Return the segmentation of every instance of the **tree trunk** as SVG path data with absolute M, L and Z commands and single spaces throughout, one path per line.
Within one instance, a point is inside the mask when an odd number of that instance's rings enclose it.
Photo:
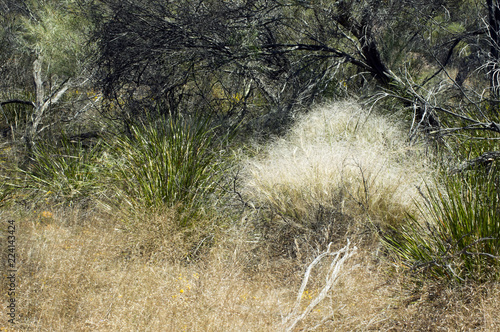
M 69 79 L 63 82 L 60 87 L 50 92 L 50 96 L 46 99 L 45 90 L 43 85 L 42 72 L 42 58 L 38 57 L 33 63 L 33 76 L 35 87 L 35 99 L 33 112 L 30 120 L 27 124 L 24 137 L 25 145 L 28 153 L 31 153 L 33 149 L 34 143 L 39 132 L 38 128 L 42 121 L 44 114 L 53 103 L 57 103 L 60 99 L 70 87 L 70 81 Z
M 491 58 L 489 66 L 489 72 L 491 100 L 491 112 L 496 115 L 500 114 L 500 70 L 499 66 L 500 54 L 500 5 L 499 0 L 487 0 L 488 16 L 488 33 L 490 45 L 490 54 Z

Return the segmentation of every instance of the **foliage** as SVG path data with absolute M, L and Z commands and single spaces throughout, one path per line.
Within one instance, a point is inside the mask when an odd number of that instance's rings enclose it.
M 0 73 L 3 77 L 0 81 L 0 85 L 3 89 L 11 91 L 21 86 L 28 86 L 31 82 L 27 82 L 30 78 L 31 74 L 29 68 L 30 58 L 25 56 L 26 54 L 20 49 L 19 38 L 23 30 L 23 26 L 20 17 L 27 14 L 25 5 L 25 1 L 1 0 L 0 6 L 2 13 L 0 16 L 0 23 L 3 28 L 0 32 L 0 41 L 2 44 L 2 48 L 0 51 Z
M 422 213 L 426 218 L 424 223 L 416 218 L 410 216 L 408 222 L 391 234 L 384 234 L 383 239 L 389 248 L 396 253 L 406 266 L 417 272 L 423 272 L 424 276 L 450 279 L 459 281 L 476 280 L 484 281 L 491 277 L 495 278 L 499 276 L 498 272 L 500 253 L 500 186 L 498 168 L 493 168 L 486 175 L 482 169 L 444 176 L 443 181 L 443 189 L 428 189 L 427 194 L 428 198 L 421 207 Z
M 27 166 L 19 169 L 20 173 L 25 175 L 23 186 L 34 193 L 53 201 L 58 202 L 72 203 L 86 199 L 98 194 L 102 189 L 102 179 L 99 174 L 103 171 L 100 166 L 100 161 L 103 151 L 103 146 L 101 142 L 97 142 L 89 147 L 85 147 L 82 141 L 74 141 L 64 133 L 56 144 L 46 141 L 37 142 L 34 147 L 32 155 Z
M 1 135 L 6 138 L 12 138 L 14 142 L 21 137 L 16 137 L 16 134 L 23 132 L 33 112 L 33 106 L 28 104 L 13 103 L 1 106 L 0 111 L 1 112 L 0 125 Z M 6 93 L 2 96 L 8 100 L 19 98 L 23 100 L 33 100 L 34 96 L 33 92 L 26 88 L 23 92 L 19 91 L 16 94 L 12 93 Z
M 339 102 L 334 104 L 324 105 L 301 117 L 291 129 L 286 138 L 274 141 L 263 153 L 250 159 L 245 170 L 243 193 L 254 205 L 270 209 L 276 216 L 265 223 L 270 230 L 268 235 L 274 238 L 273 244 L 288 246 L 298 243 L 308 245 L 323 245 L 357 229 L 367 229 L 373 225 L 384 228 L 401 224 L 407 211 L 413 210 L 412 199 L 419 199 L 416 187 L 432 174 L 432 167 L 428 165 L 421 149 L 408 146 L 398 122 L 372 113 L 353 102 Z
M 179 203 L 194 207 L 200 206 L 205 198 L 216 190 L 217 186 L 223 175 L 223 164 L 220 159 L 222 139 L 217 138 L 216 129 L 212 127 L 208 118 L 192 117 L 185 115 L 178 115 L 169 117 L 161 117 L 144 124 L 138 124 L 131 126 L 131 137 L 117 137 L 113 149 L 118 162 L 114 171 L 114 180 L 127 202 L 133 206 L 139 206 L 155 209 L 166 207 L 171 207 Z
M 30 15 L 22 16 L 23 32 L 20 37 L 18 42 L 25 51 L 43 57 L 46 68 L 44 68 L 48 76 L 56 75 L 62 79 L 77 76 L 82 68 L 83 64 L 86 60 L 85 47 L 87 37 L 90 24 L 81 13 L 78 2 L 73 0 L 54 0 L 41 3 L 37 1 L 27 1 L 26 8 Z
M 13 194 L 13 189 L 4 182 L 0 185 L 0 208 L 3 208 L 8 205 L 9 201 Z
M 487 7 L 476 1 L 381 1 L 375 0 L 353 1 L 249 1 L 227 2 L 186 1 L 170 2 L 151 0 L 142 2 L 107 0 L 103 2 L 106 14 L 92 16 L 97 28 L 94 36 L 99 45 L 100 84 L 109 98 L 128 96 L 125 102 L 130 105 L 144 103 L 144 95 L 161 100 L 169 111 L 187 110 L 197 104 L 214 112 L 219 112 L 220 96 L 241 96 L 242 103 L 234 103 L 221 117 L 246 118 L 260 129 L 267 127 L 286 128 L 294 111 L 322 99 L 362 93 L 371 103 L 392 103 L 405 111 L 412 138 L 423 132 L 438 139 L 459 131 L 469 133 L 471 128 L 486 131 L 493 137 L 499 134 L 496 94 L 498 90 L 497 69 L 499 43 L 494 28 L 500 19 L 498 3 Z M 140 112 L 141 108 L 125 108 L 126 112 Z M 490 104 L 490 112 L 485 112 L 486 104 Z
M 1 128 L 5 136 L 24 143 L 28 151 L 32 151 L 34 142 L 39 138 L 46 139 L 74 125 L 90 107 L 93 102 L 77 92 L 87 88 L 92 74 L 89 62 L 92 45 L 87 42 L 91 24 L 82 13 L 80 3 L 74 0 L 26 1 L 17 2 L 6 0 L 0 4 L 5 9 L 6 15 L 1 19 L 7 28 L 0 37 L 6 41 L 6 47 L 0 53 L 0 58 L 4 59 L 0 70 L 3 74 L 1 84 L 5 93 L 0 94 L 0 106 L 5 106 L 2 119 L 7 122 L 7 126 Z M 13 118 L 10 113 L 13 109 L 19 113 L 27 113 L 21 117 L 16 113 Z M 22 112 L 16 110 L 22 107 L 29 110 Z
M 134 208 L 157 210 L 179 206 L 198 208 L 204 206 L 223 178 L 226 138 L 217 135 L 242 122 L 256 139 L 293 130 L 248 169 L 245 187 L 252 203 L 270 208 L 273 220 L 285 221 L 279 228 L 288 240 L 296 236 L 318 239 L 322 231 L 336 233 L 330 226 L 340 220 L 345 224 L 348 216 L 366 217 L 378 226 L 396 225 L 393 245 L 409 234 L 415 235 L 404 245 L 427 252 L 421 262 L 454 261 L 435 273 L 470 279 L 471 266 L 482 265 L 489 259 L 483 246 L 494 241 L 465 227 L 452 236 L 449 224 L 458 218 L 472 224 L 472 212 L 455 206 L 496 202 L 490 180 L 479 170 L 444 179 L 446 192 L 429 191 L 430 203 L 421 208 L 429 226 L 419 224 L 416 217 L 401 226 L 405 210 L 416 216 L 409 203 L 421 172 L 432 172 L 432 166 L 414 161 L 422 155 L 406 145 L 407 135 L 413 143 L 424 136 L 452 169 L 465 160 L 482 156 L 493 156 L 500 129 L 500 35 L 500 3 L 495 0 L 399 0 L 324 1 L 266 0 L 214 1 L 196 0 L 45 0 L 0 0 L 3 48 L 0 52 L 1 133 L 5 138 L 27 144 L 31 164 L 23 166 L 24 186 L 38 193 L 52 192 L 58 200 L 74 201 L 102 190 L 103 176 L 109 174 L 118 194 Z M 73 130 L 84 131 L 77 120 L 94 105 L 97 126 L 118 125 L 117 137 L 110 138 L 111 158 L 103 152 L 101 143 L 88 147 L 72 142 Z M 312 105 L 329 99 L 339 100 L 359 96 L 371 109 L 359 116 L 358 107 L 349 107 L 341 119 L 306 111 Z M 60 125 L 68 134 L 51 147 L 48 139 Z M 464 248 L 478 250 L 479 255 L 467 255 Z M 308 128 L 299 125 L 309 115 Z M 440 237 L 452 238 L 448 247 Z M 483 219 L 494 218 L 485 211 Z M 380 110 L 386 118 L 374 116 Z M 193 113 L 208 115 L 201 118 Z
M 208 111 L 231 123 L 238 123 L 243 118 L 261 130 L 266 128 L 277 131 L 288 123 L 292 108 L 308 105 L 324 91 L 328 90 L 333 78 L 334 67 L 328 63 L 328 58 L 312 57 L 270 49 L 276 44 L 285 45 L 296 33 L 282 24 L 292 10 L 275 2 L 255 1 L 166 1 L 151 0 L 143 2 L 108 0 L 103 1 L 105 11 L 92 16 L 97 27 L 94 36 L 100 50 L 97 63 L 100 69 L 100 84 L 107 98 L 113 99 L 122 98 L 128 107 L 121 109 L 121 118 L 138 117 L 144 108 L 136 106 L 155 100 L 166 114 L 187 111 L 194 107 Z

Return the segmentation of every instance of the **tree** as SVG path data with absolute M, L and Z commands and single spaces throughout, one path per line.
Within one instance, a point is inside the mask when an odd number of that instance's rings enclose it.
M 5 119 L 8 126 L 10 121 L 3 106 L 22 105 L 28 106 L 27 117 L 23 124 L 23 141 L 30 152 L 39 134 L 48 131 L 59 123 L 73 119 L 79 114 L 83 113 L 84 106 L 80 105 L 76 111 L 67 106 L 67 102 L 78 98 L 68 98 L 67 92 L 83 86 L 89 81 L 89 73 L 85 61 L 85 20 L 78 12 L 78 7 L 76 1 L 59 1 L 55 0 L 42 3 L 35 1 L 23 1 L 18 3 L 4 2 L 3 5 L 8 9 L 11 16 L 9 21 L 11 29 L 6 38 L 9 42 L 9 52 L 1 54 L 9 57 L 9 61 L 15 62 L 17 70 L 23 70 L 29 73 L 17 81 L 2 81 L 11 93 L 2 97 L 0 104 Z M 25 66 L 19 66 L 19 59 L 23 60 Z M 6 71 L 12 70 L 8 65 L 4 67 Z
M 334 68 L 324 59 L 270 47 L 270 45 L 286 45 L 289 31 L 283 22 L 288 19 L 289 8 L 273 1 L 162 1 L 152 0 L 143 2 L 131 1 L 104 0 L 105 14 L 93 15 L 98 29 L 95 36 L 99 44 L 100 53 L 101 85 L 106 96 L 115 101 L 114 105 L 126 104 L 120 111 L 125 119 L 135 119 L 142 107 L 153 99 L 163 112 L 172 113 L 198 108 L 214 113 L 225 119 L 233 118 L 240 119 L 247 114 L 262 116 L 271 128 L 287 117 L 294 106 L 307 104 L 328 87 Z
M 271 124 L 283 123 L 295 109 L 325 97 L 339 97 L 346 92 L 364 96 L 372 103 L 394 102 L 407 111 L 411 137 L 423 132 L 441 141 L 451 134 L 460 131 L 476 136 L 497 136 L 500 132 L 496 92 L 498 88 L 498 23 L 500 18 L 497 1 L 418 0 L 388 1 L 377 0 L 347 1 L 314 0 L 306 1 L 293 0 L 191 1 L 134 1 L 102 0 L 106 14 L 94 16 L 97 28 L 95 35 L 101 50 L 99 59 L 101 84 L 107 97 L 122 101 L 121 114 L 132 120 L 151 99 L 158 101 L 167 113 L 201 108 L 213 111 L 223 109 L 228 117 L 235 115 L 239 119 L 246 114 L 252 114 L 252 118 L 280 119 Z M 226 101 L 239 99 L 226 108 L 221 106 L 221 99 Z

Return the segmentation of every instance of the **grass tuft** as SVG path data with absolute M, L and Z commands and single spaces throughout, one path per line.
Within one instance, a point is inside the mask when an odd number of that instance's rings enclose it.
M 100 141 L 89 147 L 84 147 L 82 142 L 72 142 L 64 133 L 60 140 L 55 144 L 45 141 L 37 142 L 34 147 L 27 166 L 19 169 L 19 173 L 24 175 L 23 186 L 37 196 L 57 202 L 73 203 L 78 201 L 85 200 L 95 195 L 102 189 L 100 173 L 103 171 L 100 162 L 103 150 L 103 146 Z
M 424 272 L 424 275 L 463 282 L 469 280 L 485 281 L 491 278 L 497 279 L 500 260 L 500 186 L 498 168 L 493 168 L 485 174 L 484 170 L 468 171 L 464 173 L 447 175 L 442 178 L 443 189 L 429 189 L 427 193 L 428 198 L 421 207 L 424 213 L 420 214 L 428 217 L 423 223 L 418 221 L 415 217 L 410 217 L 407 224 L 393 233 L 384 237 L 385 242 L 412 271 Z
M 119 137 L 113 148 L 117 161 L 116 166 L 113 172 L 114 182 L 123 199 L 131 206 L 133 210 L 169 208 L 179 204 L 189 209 L 196 209 L 210 194 L 214 193 L 222 177 L 223 165 L 220 159 L 220 148 L 221 140 L 217 138 L 215 130 L 208 120 L 184 115 L 162 117 L 148 124 L 132 125 L 130 137 Z
M 404 139 L 401 124 L 370 112 L 351 102 L 340 102 L 319 107 L 298 119 L 290 134 L 271 145 L 263 158 L 255 157 L 248 161 L 245 180 L 245 193 L 255 205 L 268 207 L 277 215 L 271 223 L 284 225 L 276 233 L 285 233 L 297 228 L 297 234 L 285 235 L 294 237 L 309 233 L 317 238 L 304 239 L 308 243 L 319 241 L 316 235 L 328 232 L 343 232 L 342 223 L 352 225 L 358 223 L 369 224 L 368 220 L 379 227 L 397 226 L 403 221 L 407 211 L 415 211 L 413 200 L 419 198 L 417 188 L 432 171 L 426 164 L 422 151 L 417 147 L 410 147 Z M 323 241 L 325 246 L 332 238 Z

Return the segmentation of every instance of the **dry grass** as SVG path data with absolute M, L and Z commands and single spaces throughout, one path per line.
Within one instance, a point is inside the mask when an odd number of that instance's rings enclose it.
M 430 174 L 430 167 L 425 164 L 422 151 L 417 147 L 409 147 L 404 140 L 405 135 L 399 123 L 369 112 L 355 103 L 345 102 L 319 107 L 300 118 L 287 137 L 272 144 L 264 158 L 260 157 L 249 160 L 246 172 L 246 194 L 257 204 L 264 204 L 270 206 L 283 215 L 292 217 L 297 220 L 310 220 L 319 208 L 335 210 L 353 217 L 368 216 L 375 222 L 382 225 L 397 225 L 402 219 L 407 211 L 414 211 L 413 199 L 420 197 L 417 189 Z
M 402 295 L 396 306 L 392 310 L 392 317 L 378 327 L 385 330 L 409 331 L 500 331 L 500 319 L 497 314 L 500 307 L 500 284 L 472 285 L 458 287 L 446 286 L 439 284 L 429 284 L 422 289 L 410 291 L 404 287 L 400 288 Z M 401 280 L 398 286 L 404 285 Z
M 299 314 L 320 295 L 331 267 L 327 258 L 315 267 L 303 294 L 298 294 L 306 268 L 333 238 L 326 233 L 334 234 L 334 250 L 345 246 L 347 233 L 358 251 L 344 263 L 325 298 L 295 327 L 294 331 L 377 331 L 500 330 L 500 284 L 469 285 L 462 288 L 431 282 L 419 287 L 382 256 L 377 240 L 372 235 L 367 242 L 363 234 L 345 231 L 345 225 L 372 221 L 381 225 L 397 223 L 405 209 L 412 209 L 411 200 L 416 194 L 415 185 L 428 175 L 418 150 L 411 150 L 401 138 L 400 130 L 395 123 L 367 113 L 354 104 L 343 103 L 317 109 L 301 119 L 287 138 L 275 143 L 262 159 L 254 158 L 246 171 L 245 194 L 257 205 L 272 207 L 276 214 L 246 210 L 243 217 L 227 207 L 219 207 L 216 212 L 197 215 L 186 228 L 176 207 L 157 214 L 128 214 L 121 211 L 104 211 L 55 206 L 49 201 L 38 204 L 40 210 L 35 212 L 19 205 L 0 211 L 2 229 L 0 247 L 5 256 L 5 220 L 11 218 L 16 221 L 17 287 L 17 324 L 12 327 L 3 311 L 0 315 L 0 331 L 283 331 L 287 325 L 283 323 L 295 307 L 296 299 L 300 296 Z M 294 255 L 281 255 L 278 251 L 282 240 L 295 249 Z M 280 232 L 264 234 L 260 228 L 264 223 L 283 225 L 272 229 Z M 7 304 L 7 282 L 0 282 L 1 303 Z M 309 234 L 317 234 L 313 239 L 303 230 L 320 222 L 325 228 L 309 228 Z
M 279 311 L 280 287 L 265 284 L 265 280 L 252 282 L 244 273 L 238 262 L 221 261 L 216 257 L 209 257 L 195 265 L 165 260 L 147 261 L 139 252 L 128 253 L 130 236 L 116 229 L 116 221 L 93 219 L 82 225 L 68 225 L 68 218 L 76 217 L 65 213 L 41 222 L 31 215 L 19 220 L 19 244 L 18 251 L 21 261 L 18 272 L 19 288 L 18 307 L 20 318 L 18 326 L 23 330 L 54 331 L 80 331 L 88 330 L 111 331 L 161 330 L 174 331 L 191 330 L 227 331 L 236 328 L 246 330 L 258 327 L 262 329 L 280 322 Z M 1 326 L 9 326 L 4 320 Z
M 6 316 L 2 314 L 0 320 L 0 330 L 47 331 L 281 331 L 283 319 L 292 309 L 305 267 L 297 268 L 297 262 L 271 262 L 263 258 L 256 264 L 252 258 L 251 245 L 235 236 L 236 228 L 222 235 L 209 253 L 194 263 L 173 260 L 147 260 L 138 253 L 127 253 L 130 246 L 130 236 L 116 229 L 117 221 L 97 215 L 82 218 L 82 211 L 66 210 L 40 217 L 40 213 L 14 217 L 18 225 L 18 322 L 15 329 L 6 321 Z M 387 265 L 365 250 L 360 250 L 341 271 L 339 281 L 328 295 L 295 330 L 315 328 L 317 331 L 390 330 L 466 330 L 474 327 L 484 331 L 498 329 L 500 325 L 497 313 L 500 308 L 500 286 L 492 285 L 458 290 L 450 288 L 413 290 L 403 286 L 408 283 L 386 275 Z M 313 271 L 310 283 L 302 296 L 304 307 L 312 301 L 324 285 L 324 278 L 328 264 L 323 264 Z M 5 290 L 2 290 L 2 302 L 6 303 Z

